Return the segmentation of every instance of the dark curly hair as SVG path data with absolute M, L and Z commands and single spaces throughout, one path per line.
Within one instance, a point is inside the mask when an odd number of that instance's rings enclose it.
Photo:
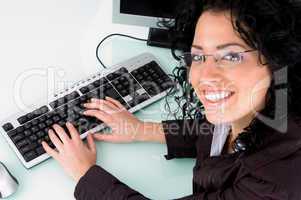
M 266 97 L 266 107 L 259 113 L 274 119 L 276 113 L 280 109 L 287 109 L 287 113 L 297 117 L 301 117 L 301 65 L 301 1 L 293 0 L 202 0 L 186 0 L 179 11 L 176 17 L 174 26 L 170 27 L 170 35 L 173 40 L 172 55 L 179 60 L 176 49 L 181 45 L 182 51 L 189 51 L 194 37 L 194 33 L 197 21 L 204 11 L 221 12 L 229 12 L 230 14 L 233 27 L 242 39 L 252 48 L 258 50 L 259 54 L 259 60 L 263 62 L 260 58 L 264 57 L 267 65 L 273 75 L 271 84 Z M 180 85 L 182 95 L 176 97 L 175 99 L 182 112 L 180 118 L 200 118 L 204 117 L 202 113 L 203 108 L 201 102 L 197 99 L 191 86 L 187 81 L 187 76 L 189 67 L 185 66 L 180 62 L 173 72 L 173 76 Z M 281 91 L 287 101 L 287 108 L 275 108 L 277 91 Z M 176 114 L 172 110 L 171 113 Z M 253 122 L 250 124 L 257 124 Z

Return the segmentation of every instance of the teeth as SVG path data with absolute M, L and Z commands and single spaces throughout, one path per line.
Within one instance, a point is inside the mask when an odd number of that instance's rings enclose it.
M 206 92 L 205 90 L 205 97 L 207 100 L 214 101 L 219 101 L 225 98 L 226 98 L 231 95 L 231 92 L 227 91 L 217 92 L 219 93 L 215 92 Z

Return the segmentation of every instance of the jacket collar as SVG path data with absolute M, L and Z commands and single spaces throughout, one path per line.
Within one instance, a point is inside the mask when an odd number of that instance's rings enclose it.
M 282 119 L 280 125 L 287 123 L 287 131 L 283 133 L 276 130 L 272 128 L 268 128 L 264 130 L 264 134 L 267 136 L 266 141 L 263 148 L 255 153 L 248 156 L 243 161 L 246 167 L 251 170 L 255 170 L 274 161 L 285 157 L 292 154 L 300 149 L 301 149 L 301 126 L 294 117 L 290 116 Z

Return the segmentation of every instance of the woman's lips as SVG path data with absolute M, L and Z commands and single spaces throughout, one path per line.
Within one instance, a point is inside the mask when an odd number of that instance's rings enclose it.
M 235 93 L 236 92 L 231 91 L 227 91 L 217 90 L 214 91 L 210 90 L 204 90 L 202 91 L 201 92 L 200 99 L 206 108 L 207 107 L 215 107 L 226 103 L 232 98 Z

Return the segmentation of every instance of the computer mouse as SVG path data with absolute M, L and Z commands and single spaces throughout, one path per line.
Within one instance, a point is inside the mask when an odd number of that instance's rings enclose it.
M 0 198 L 5 198 L 11 195 L 16 192 L 17 189 L 19 184 L 17 180 L 9 171 L 5 165 L 1 162 L 0 163 Z

